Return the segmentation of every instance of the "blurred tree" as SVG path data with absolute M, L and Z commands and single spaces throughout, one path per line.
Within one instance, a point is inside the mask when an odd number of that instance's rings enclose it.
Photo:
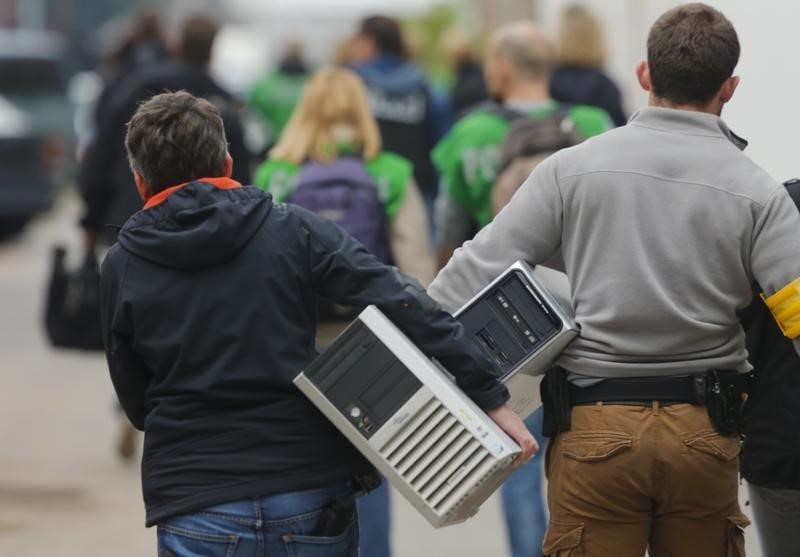
M 443 3 L 430 9 L 420 16 L 404 19 L 403 24 L 408 40 L 410 48 L 416 58 L 426 69 L 437 85 L 448 85 L 452 80 L 451 72 L 440 42 L 445 33 L 458 19 L 458 14 L 454 5 Z
M 459 8 L 460 23 L 469 30 L 487 36 L 501 24 L 520 19 L 533 19 L 535 14 L 536 0 L 456 0 L 456 4 Z

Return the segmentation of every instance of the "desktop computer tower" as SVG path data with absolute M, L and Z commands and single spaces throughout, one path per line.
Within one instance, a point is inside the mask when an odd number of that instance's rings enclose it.
M 577 336 L 578 330 L 569 299 L 569 285 L 565 274 L 542 266 L 534 268 L 523 261 L 517 261 L 453 314 L 464 325 L 467 336 L 475 342 L 488 357 L 498 378 L 506 384 L 511 396 L 509 403 L 517 414 L 524 418 L 541 406 L 539 387 L 543 375 L 566 346 Z
M 295 378 L 295 384 L 396 489 L 406 497 L 433 526 L 440 527 L 466 520 L 511 475 L 513 461 L 521 449 L 455 385 L 450 374 L 421 352 L 381 311 L 372 305 L 364 310 L 317 360 Z M 565 275 L 546 269 L 533 269 L 524 262 L 515 263 L 454 314 L 463 323 L 467 335 L 489 357 L 495 374 L 509 387 L 512 408 L 524 418 L 540 405 L 539 380 L 558 354 L 578 332 L 567 303 L 569 291 Z
M 319 358 L 293 381 L 297 386 L 398 491 L 402 493 L 433 526 L 439 527 L 463 521 L 476 513 L 479 507 L 502 483 L 512 471 L 513 460 L 520 452 L 519 447 L 453 383 L 452 379 L 433 361 L 427 357 L 385 316 L 373 305 L 364 310 Z

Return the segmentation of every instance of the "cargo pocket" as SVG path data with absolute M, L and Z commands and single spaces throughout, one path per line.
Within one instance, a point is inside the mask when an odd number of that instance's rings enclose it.
M 563 456 L 582 462 L 593 462 L 605 460 L 632 447 L 632 436 L 618 431 L 594 431 L 578 431 L 565 434 L 562 439 L 561 448 Z
M 709 429 L 682 435 L 681 437 L 685 445 L 689 448 L 714 457 L 722 461 L 730 461 L 738 457 L 741 449 L 741 443 L 738 436 L 724 436 L 712 429 Z
M 328 557 L 332 556 L 351 557 L 356 557 L 358 553 L 358 534 L 357 521 L 354 519 L 341 534 L 334 536 L 323 536 L 288 534 L 282 536 L 287 556 L 292 557 Z
M 727 517 L 728 522 L 727 557 L 745 557 L 745 551 L 744 528 L 750 524 L 749 520 L 745 515 L 741 513 Z
M 550 521 L 543 544 L 543 557 L 584 557 L 584 552 L 582 546 L 582 536 L 584 527 L 583 523 L 577 524 L 567 524 Z

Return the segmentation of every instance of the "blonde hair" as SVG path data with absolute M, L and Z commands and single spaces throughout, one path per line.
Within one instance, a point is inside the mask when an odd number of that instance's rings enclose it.
M 330 162 L 340 157 L 340 147 L 333 131 L 337 125 L 347 125 L 353 129 L 353 139 L 364 159 L 371 160 L 379 155 L 381 147 L 381 140 L 378 126 L 369 106 L 366 90 L 359 77 L 350 70 L 339 67 L 326 67 L 316 72 L 304 88 L 303 94 L 277 144 L 270 152 L 269 159 L 278 159 L 300 164 L 309 159 L 319 162 Z
M 601 24 L 597 18 L 587 9 L 583 6 L 577 4 L 566 7 L 562 13 L 558 41 L 558 61 L 561 65 L 600 68 L 604 65 L 606 55 Z

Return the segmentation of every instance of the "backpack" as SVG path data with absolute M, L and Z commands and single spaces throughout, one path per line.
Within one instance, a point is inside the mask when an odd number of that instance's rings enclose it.
M 389 247 L 388 225 L 384 207 L 379 197 L 377 186 L 360 159 L 353 157 L 343 157 L 331 163 L 321 163 L 311 162 L 304 165 L 299 174 L 297 184 L 288 200 L 335 223 L 366 247 L 368 251 L 388 265 L 391 261 Z
M 341 227 L 381 261 L 387 264 L 391 264 L 388 223 L 384 207 L 379 197 L 377 185 L 367 171 L 362 160 L 355 157 L 342 157 L 331 163 L 322 163 L 310 162 L 304 165 L 299 174 L 297 184 L 288 201 L 296 204 L 329 220 Z M 354 310 L 334 305 L 324 300 L 320 305 L 320 314 L 323 319 L 346 319 L 355 316 Z
M 500 147 L 497 171 L 491 198 L 493 218 L 510 201 L 513 195 L 540 162 L 560 149 L 576 145 L 585 139 L 576 128 L 574 120 L 570 117 L 571 105 L 561 105 L 549 115 L 537 118 L 505 109 L 502 114 L 511 122 L 510 128 Z

